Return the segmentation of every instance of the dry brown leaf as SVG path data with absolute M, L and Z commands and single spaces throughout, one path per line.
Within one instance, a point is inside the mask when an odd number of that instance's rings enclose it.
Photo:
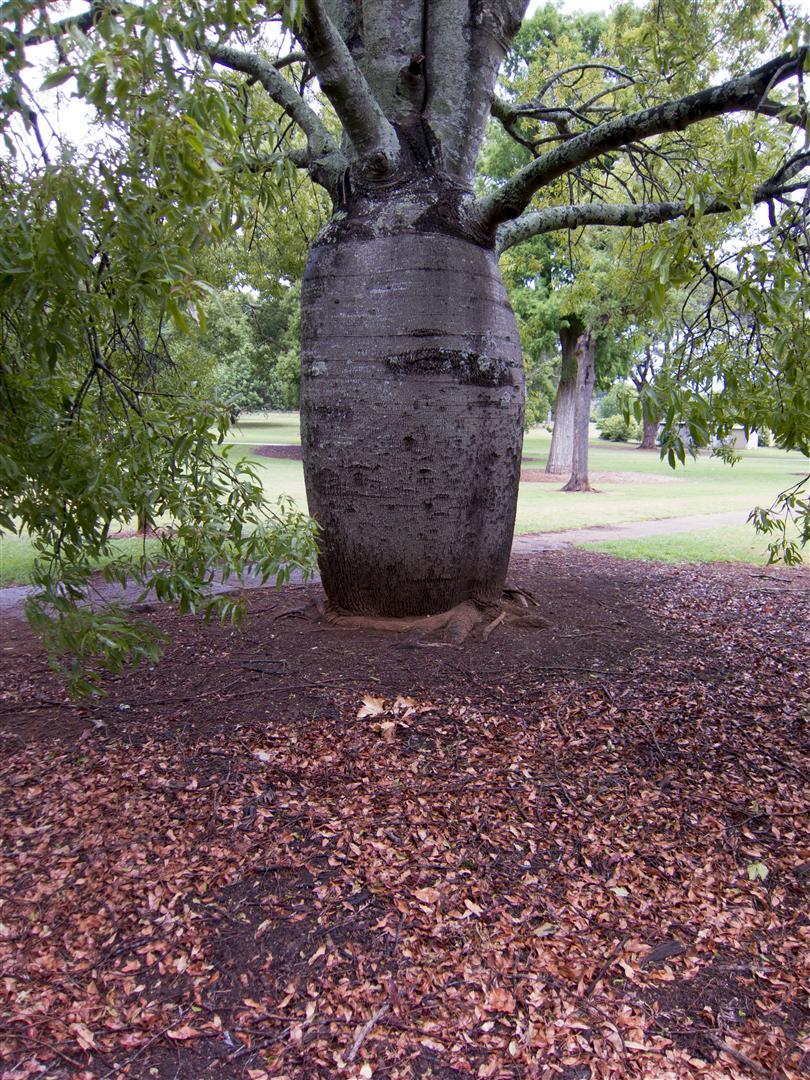
M 198 1030 L 187 1024 L 166 1031 L 166 1037 L 175 1041 L 186 1041 L 197 1037 L 201 1034 Z
M 70 1029 L 75 1036 L 77 1042 L 83 1050 L 90 1050 L 96 1048 L 95 1037 L 88 1027 L 83 1023 L 78 1022 L 70 1025 Z
M 362 699 L 363 704 L 356 714 L 358 719 L 369 717 L 377 716 L 385 712 L 385 704 L 384 699 L 365 695 Z
M 516 1001 L 512 993 L 505 988 L 497 987 L 487 993 L 484 1003 L 484 1008 L 488 1011 L 492 1011 L 512 1013 L 516 1010 Z
M 414 891 L 414 896 L 419 900 L 425 903 L 433 905 L 438 904 L 440 897 L 439 891 L 433 887 L 424 887 Z

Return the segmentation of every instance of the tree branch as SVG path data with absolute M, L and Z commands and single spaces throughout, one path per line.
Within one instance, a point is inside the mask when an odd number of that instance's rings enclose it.
M 651 224 L 659 224 L 683 217 L 694 216 L 694 207 L 683 199 L 665 202 L 640 204 L 609 204 L 597 203 L 557 206 L 525 214 L 514 220 L 501 225 L 497 230 L 496 250 L 499 255 L 514 246 L 536 236 L 563 229 L 570 230 L 589 225 L 636 228 Z M 778 182 L 770 181 L 753 190 L 752 200 L 755 204 L 781 198 L 793 192 L 806 189 L 810 180 L 790 185 L 785 182 L 789 178 L 783 175 Z M 717 197 L 708 201 L 702 208 L 701 214 L 727 213 L 740 208 L 740 204 Z M 810 155 L 805 155 L 805 165 L 810 164 Z
M 115 14 L 119 10 L 115 4 L 101 0 L 97 0 L 87 10 L 54 22 L 50 22 L 45 15 L 45 25 L 27 33 L 22 37 L 22 45 L 26 47 L 57 40 L 63 34 L 73 29 L 77 29 L 85 33 L 92 29 L 104 14 Z
M 205 50 L 212 63 L 243 73 L 260 83 L 268 94 L 303 131 L 307 139 L 307 155 L 306 166 L 316 180 L 333 193 L 348 164 L 347 160 L 317 114 L 296 91 L 294 87 L 280 74 L 276 64 L 257 55 L 225 45 L 207 45 Z M 303 160 L 299 157 L 295 164 L 303 165 Z
M 304 52 L 295 51 L 272 62 L 256 54 L 223 44 L 202 43 L 198 50 L 207 55 L 212 63 L 240 72 L 261 84 L 268 94 L 303 131 L 307 139 L 306 157 L 297 152 L 295 162 L 298 166 L 309 170 L 313 178 L 335 196 L 348 163 L 346 158 L 316 112 L 307 105 L 303 98 L 280 73 L 280 69 L 308 59 Z M 105 14 L 116 14 L 120 9 L 111 0 L 95 0 L 87 10 L 53 23 L 48 22 L 17 39 L 25 46 L 39 45 L 51 41 L 58 42 L 63 35 L 74 28 L 88 34 Z
M 366 167 L 376 176 L 386 176 L 395 170 L 399 158 L 399 141 L 394 129 L 387 119 L 347 46 L 323 7 L 322 0 L 305 0 L 304 19 L 299 36 L 322 89 L 334 107 L 352 144 Z
M 479 200 L 474 210 L 485 231 L 492 231 L 499 225 L 521 214 L 537 190 L 582 164 L 607 152 L 621 149 L 628 144 L 654 135 L 679 131 L 695 123 L 736 111 L 757 111 L 772 88 L 802 71 L 807 52 L 806 46 L 795 53 L 783 54 L 745 75 L 691 95 L 602 123 L 543 154 L 519 171 L 497 191 Z

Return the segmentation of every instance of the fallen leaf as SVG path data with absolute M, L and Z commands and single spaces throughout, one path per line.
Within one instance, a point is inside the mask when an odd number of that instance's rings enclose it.
M 326 950 L 326 944 L 321 944 L 318 948 L 310 957 L 308 961 L 308 966 L 311 966 L 317 959 L 325 954 Z
M 166 1033 L 167 1037 L 175 1041 L 184 1041 L 198 1037 L 201 1033 L 189 1025 L 185 1025 L 168 1030 Z
M 392 706 L 392 711 L 395 713 L 406 713 L 415 708 L 416 704 L 414 699 L 399 695 L 395 700 Z
M 440 893 L 435 887 L 424 887 L 414 891 L 414 896 L 419 900 L 425 903 L 432 904 L 437 904 L 440 899 Z
M 486 996 L 484 1004 L 484 1008 L 490 1011 L 494 1011 L 510 1013 L 514 1012 L 516 1007 L 516 1001 L 511 992 L 504 988 L 498 987 L 490 991 Z
M 79 1045 L 84 1050 L 96 1049 L 96 1045 L 94 1035 L 85 1024 L 76 1022 L 70 1025 L 70 1029 L 74 1034 Z
M 356 714 L 358 719 L 379 715 L 385 712 L 385 704 L 384 699 L 366 695 L 362 699 L 363 704 Z

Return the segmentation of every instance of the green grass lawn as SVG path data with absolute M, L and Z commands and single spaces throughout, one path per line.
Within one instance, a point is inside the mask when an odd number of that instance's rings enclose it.
M 577 544 L 582 549 L 605 553 L 620 558 L 676 563 L 733 562 L 762 565 L 768 561 L 767 538 L 756 533 L 750 525 L 741 525 L 662 536 L 655 536 L 598 543 Z
M 240 415 L 238 423 L 231 429 L 229 441 L 237 445 L 246 446 L 281 444 L 300 444 L 299 414 L 295 412 L 268 412 Z
M 772 449 L 745 451 L 742 460 L 733 468 L 714 458 L 702 456 L 673 471 L 655 452 L 641 452 L 633 445 L 609 443 L 594 437 L 590 449 L 591 474 L 644 474 L 627 480 L 616 479 L 596 480 L 596 493 L 574 494 L 561 492 L 561 484 L 525 482 L 520 488 L 516 532 L 555 531 L 586 526 L 738 510 L 747 511 L 756 505 L 768 505 L 777 493 L 796 481 L 808 465 L 803 456 Z M 305 507 L 302 463 L 259 457 L 249 453 L 252 447 L 272 442 L 289 444 L 297 440 L 297 417 L 293 414 L 272 414 L 272 424 L 243 425 L 240 429 L 240 439 L 248 432 L 251 436 L 238 444 L 259 471 L 269 495 L 290 494 L 300 506 Z M 524 469 L 543 471 L 549 450 L 550 434 L 540 427 L 527 434 L 524 444 Z
M 796 482 L 807 470 L 807 460 L 798 454 L 772 449 L 760 449 L 743 452 L 742 460 L 732 467 L 715 458 L 702 455 L 673 471 L 655 452 L 639 451 L 634 444 L 612 444 L 596 438 L 590 444 L 590 470 L 596 493 L 563 493 L 556 484 L 522 483 L 520 491 L 516 532 L 555 531 L 585 526 L 740 510 L 747 511 L 756 505 L 769 505 L 777 493 Z M 551 437 L 544 431 L 529 432 L 524 444 L 524 469 L 544 469 Z M 642 474 L 629 480 L 598 478 L 600 474 Z M 526 460 L 537 456 L 539 461 Z
M 36 553 L 27 536 L 17 537 L 0 535 L 0 586 L 26 584 L 30 582 Z M 122 554 L 135 554 L 140 552 L 143 542 L 139 537 L 112 541 L 113 553 L 109 558 L 99 560 L 99 569 Z M 154 546 L 155 541 L 147 541 L 147 550 Z
M 653 452 L 641 452 L 632 444 L 614 444 L 598 439 L 594 430 L 590 448 L 590 469 L 596 493 L 563 493 L 559 483 L 523 482 L 520 487 L 516 533 L 559 531 L 571 528 L 730 511 L 748 511 L 756 505 L 769 505 L 779 492 L 796 482 L 808 469 L 807 459 L 798 454 L 766 448 L 743 452 L 741 461 L 732 468 L 717 459 L 702 455 L 674 471 Z M 234 454 L 244 454 L 255 467 L 271 500 L 286 493 L 302 508 L 307 508 L 301 462 L 253 455 L 252 449 L 268 444 L 293 445 L 300 443 L 299 420 L 297 413 L 268 413 L 242 416 L 230 435 Z M 738 529 L 610 542 L 597 548 L 627 557 L 664 558 L 669 561 L 729 559 L 760 563 L 765 560 L 766 544 L 748 525 Z M 28 581 L 34 553 L 26 540 L 0 539 L 0 585 Z M 527 434 L 524 443 L 524 470 L 543 471 L 550 447 L 550 433 L 538 427 Z

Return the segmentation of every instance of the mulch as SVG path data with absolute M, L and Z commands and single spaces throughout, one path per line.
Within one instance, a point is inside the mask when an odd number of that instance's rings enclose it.
M 251 452 L 255 455 L 269 458 L 302 461 L 302 449 L 300 445 L 294 444 L 289 445 L 279 444 L 270 444 L 252 448 Z
M 684 482 L 682 477 L 630 471 L 622 472 L 606 472 L 590 473 L 590 480 L 594 483 L 667 484 Z M 566 483 L 569 478 L 570 473 L 546 473 L 544 469 L 535 468 L 521 469 L 520 478 L 521 482 L 554 484 L 559 485 Z
M 591 480 L 595 483 L 681 483 L 681 478 L 632 471 L 630 472 L 604 472 L 591 474 Z M 258 456 L 276 459 L 302 461 L 302 450 L 300 445 L 269 444 L 252 448 L 251 453 Z M 521 470 L 521 481 L 531 483 L 564 484 L 568 478 L 568 474 L 548 474 L 542 468 L 528 467 Z M 523 461 L 526 465 L 544 460 L 538 456 L 523 456 Z M 133 532 L 120 535 L 135 535 Z
M 487 641 L 406 643 L 391 635 L 321 626 L 291 614 L 317 592 L 316 586 L 249 593 L 249 616 L 239 630 L 157 608 L 149 614 L 173 638 L 160 664 L 105 679 L 105 699 L 70 703 L 24 623 L 6 620 L 0 680 L 0 990 L 0 1077 L 16 1078 L 369 1078 L 800 1077 L 810 1071 L 810 830 L 808 573 L 803 571 L 637 564 L 572 550 L 514 559 L 513 582 L 539 596 L 550 630 L 499 626 Z

